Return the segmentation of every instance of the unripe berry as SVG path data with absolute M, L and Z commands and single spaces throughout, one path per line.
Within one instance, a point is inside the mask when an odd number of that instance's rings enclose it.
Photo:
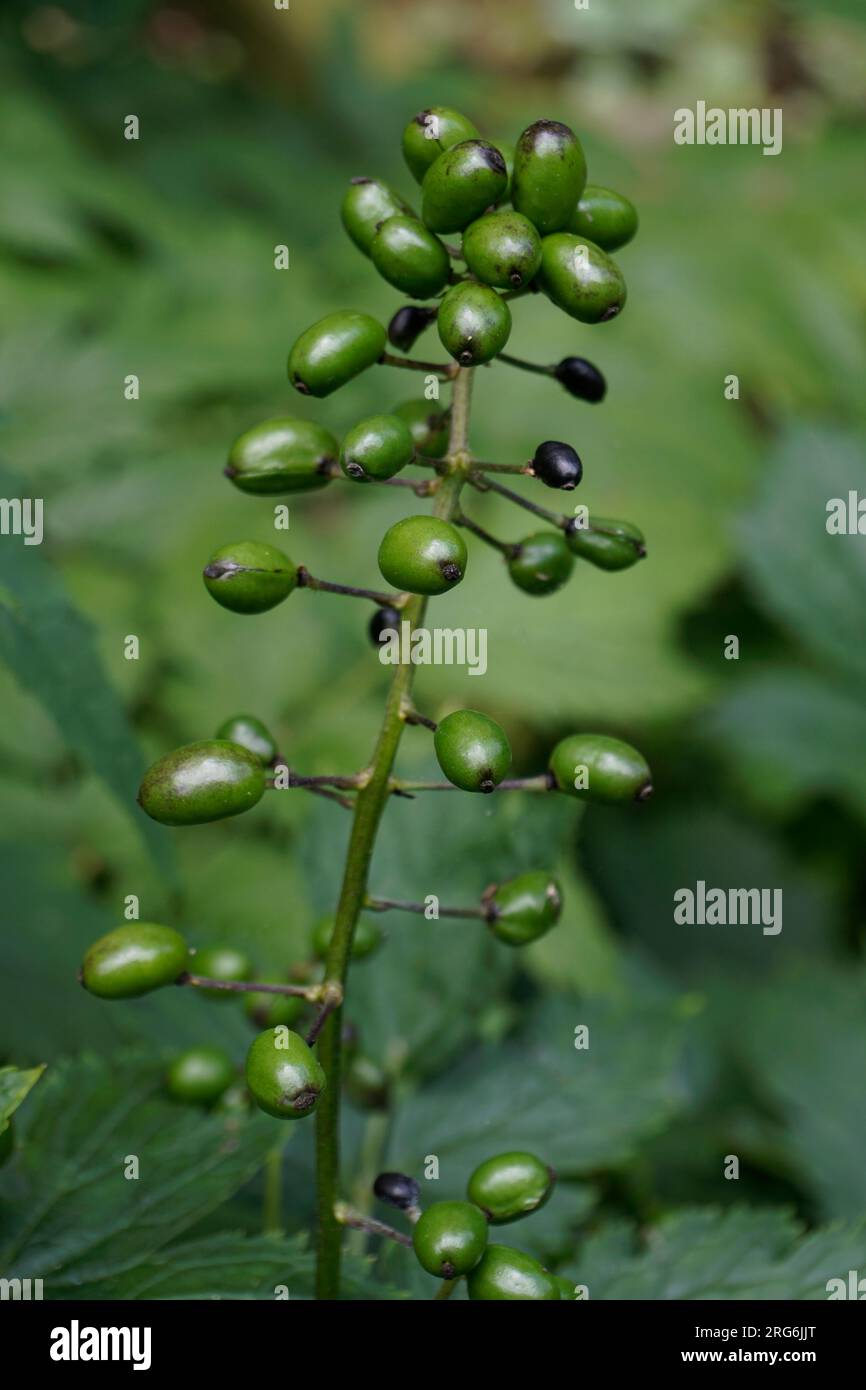
M 434 736 L 434 747 L 439 765 L 446 778 L 456 786 L 466 791 L 488 793 L 506 776 L 511 762 L 511 750 L 507 737 L 499 725 L 478 710 L 462 709 L 449 714 L 439 725 Z
M 325 316 L 302 333 L 291 348 L 288 361 L 288 376 L 295 388 L 303 394 L 325 397 L 379 360 L 385 350 L 386 336 L 384 327 L 369 315 L 355 311 L 344 310 Z
M 514 547 L 508 559 L 508 573 L 515 585 L 527 593 L 536 596 L 542 596 L 557 591 L 570 578 L 574 565 L 574 560 L 565 538 L 561 532 L 553 530 L 531 534 Z
M 365 418 L 350 429 L 344 438 L 340 453 L 340 463 L 344 473 L 357 481 L 389 479 L 414 459 L 415 447 L 410 430 L 404 419 L 394 414 L 381 414 Z
M 414 215 L 411 209 L 389 186 L 379 179 L 357 177 L 352 178 L 341 207 L 341 221 L 350 238 L 365 255 L 370 256 L 372 243 L 382 222 L 395 215 Z
M 559 919 L 562 909 L 562 892 L 556 880 L 543 871 L 536 870 L 524 873 L 500 885 L 484 899 L 488 923 L 494 935 L 505 944 L 518 947 L 528 944 L 544 935 Z
M 449 428 L 449 411 L 440 409 L 430 402 L 416 398 L 401 403 L 392 408 L 391 413 L 403 418 L 410 429 L 417 454 L 433 458 L 442 458 L 447 451 Z
M 253 541 L 240 541 L 222 547 L 214 553 L 203 571 L 205 585 L 212 597 L 222 606 L 234 612 L 245 614 L 258 614 L 269 610 L 284 600 L 297 586 L 297 569 L 285 554 L 269 544 Z
M 565 227 L 576 206 L 586 181 L 586 163 L 581 145 L 569 127 L 555 121 L 539 120 L 524 131 L 517 142 L 512 179 L 512 202 L 515 209 L 527 217 L 543 236 Z
M 510 289 L 531 281 L 539 267 L 541 259 L 541 240 L 535 228 L 529 220 L 513 210 L 504 210 L 487 214 L 471 224 L 463 234 L 463 252 L 468 268 L 477 279 L 491 286 Z
M 437 322 L 440 339 L 444 347 L 461 366 L 479 365 L 493 359 L 506 345 L 511 331 L 512 319 L 508 303 L 489 286 L 469 281 L 452 286 L 445 295 L 440 304 Z
M 389 528 L 382 540 L 378 554 L 378 564 L 383 577 L 397 589 L 419 594 L 441 594 L 454 587 L 464 576 L 467 558 L 465 542 L 459 531 L 450 523 L 430 515 L 418 515 L 404 518 Z
M 224 721 L 215 732 L 215 739 L 230 742 L 245 748 L 259 759 L 263 766 L 268 767 L 274 762 L 278 754 L 274 739 L 262 721 L 251 715 L 237 714 Z
M 196 950 L 191 963 L 191 974 L 222 981 L 246 981 L 253 976 L 253 965 L 246 954 L 230 945 L 215 945 Z M 233 991 L 199 987 L 196 992 L 210 999 L 226 1002 L 237 1000 L 237 994 Z
M 629 568 L 646 555 L 646 544 L 642 532 L 631 523 L 593 516 L 588 527 L 573 526 L 567 533 L 567 542 L 572 552 L 600 569 L 614 571 Z
M 636 233 L 638 225 L 638 214 L 633 204 L 622 195 L 600 186 L 587 184 L 567 225 L 567 229 L 579 236 L 589 238 L 598 246 L 607 251 L 613 251 L 628 243 Z
M 244 994 L 244 1010 L 251 1023 L 261 1030 L 284 1025 L 290 1026 L 295 1023 L 305 1007 L 305 1000 L 301 996 L 281 994 L 269 992 L 249 992 Z M 269 975 L 258 982 L 264 983 L 283 984 L 287 981 Z
M 428 1273 L 444 1279 L 451 1279 L 467 1274 L 477 1265 L 485 1250 L 488 1233 L 487 1221 L 481 1211 L 469 1202 L 457 1201 L 442 1201 L 433 1204 L 425 1210 L 414 1226 L 412 1236 L 415 1253 L 422 1266 Z
M 235 1069 L 226 1053 L 217 1047 L 199 1046 L 190 1049 L 176 1057 L 169 1068 L 166 1078 L 167 1090 L 176 1099 L 190 1104 L 211 1105 L 217 1101 L 235 1080 Z
M 326 1083 L 325 1073 L 314 1053 L 301 1036 L 285 1027 L 280 1026 L 265 1030 L 256 1037 L 249 1050 L 246 1062 L 246 1081 L 253 1098 L 262 1110 L 276 1118 L 295 1119 L 311 1114 Z
M 116 928 L 92 944 L 85 955 L 80 972 L 81 984 L 91 993 L 105 999 L 133 998 L 173 983 L 189 968 L 189 949 L 183 937 L 171 928 L 147 922 L 135 922 Z
M 231 448 L 225 474 L 241 491 L 256 495 L 268 495 L 303 492 L 321 489 L 331 481 L 331 469 L 338 455 L 337 441 L 327 430 L 313 422 L 286 416 L 265 421 L 238 437 Z
M 538 274 L 538 282 L 549 299 L 571 317 L 590 324 L 607 321 L 619 314 L 626 301 L 626 285 L 620 269 L 608 255 L 593 243 L 569 233 L 560 232 L 542 239 L 542 262 Z
M 531 1153 L 511 1151 L 495 1156 L 481 1163 L 471 1175 L 467 1189 L 468 1198 L 484 1212 L 491 1224 L 508 1224 L 538 1210 L 547 1201 L 557 1180 L 554 1171 Z
M 138 794 L 139 805 L 151 818 L 167 825 L 183 825 L 200 824 L 232 816 L 248 810 L 260 800 L 266 787 L 265 771 L 259 758 L 247 749 L 226 741 L 211 740 L 193 743 L 169 753 L 152 765 L 145 775 Z
M 582 462 L 573 447 L 561 441 L 545 441 L 536 448 L 532 461 L 532 470 L 534 475 L 547 486 L 562 490 L 573 490 L 581 481 L 583 474 Z
M 549 767 L 559 790 L 581 799 L 612 804 L 630 801 L 645 801 L 652 793 L 651 771 L 644 758 L 635 748 L 619 739 L 599 734 L 574 734 L 560 741 L 550 754 Z
M 422 184 L 422 218 L 428 229 L 438 233 L 449 233 L 461 230 L 499 200 L 507 186 L 508 178 L 504 159 L 496 148 L 485 141 L 476 139 L 457 144 L 440 155 L 427 171 Z
M 467 1292 L 471 1301 L 551 1301 L 560 1299 L 559 1289 L 553 1277 L 532 1257 L 520 1251 L 492 1243 L 487 1248 L 481 1260 L 467 1278 Z
M 427 170 L 445 150 L 458 143 L 478 137 L 478 131 L 466 117 L 452 108 L 438 106 L 420 111 L 405 127 L 402 139 L 403 154 L 409 168 L 418 183 L 422 183 Z
M 393 216 L 382 223 L 372 243 L 371 258 L 377 270 L 387 282 L 406 295 L 423 299 L 437 295 L 447 283 L 451 273 L 450 257 L 440 240 L 418 220 L 407 216 Z

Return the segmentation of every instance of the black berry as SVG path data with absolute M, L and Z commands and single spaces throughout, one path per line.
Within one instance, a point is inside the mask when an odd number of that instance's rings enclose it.
M 586 359 L 575 356 L 563 358 L 554 369 L 554 376 L 571 395 L 591 403 L 600 402 L 605 396 L 607 384 L 601 371 Z
M 389 322 L 387 332 L 389 342 L 401 351 L 407 352 L 411 350 L 418 337 L 437 318 L 438 308 L 428 308 L 412 305 L 408 305 L 398 309 Z
M 568 444 L 557 441 L 546 441 L 538 446 L 532 460 L 533 474 L 549 487 L 565 490 L 572 490 L 581 482 L 583 467 L 580 459 L 575 450 Z
M 390 607 L 381 607 L 375 611 L 368 624 L 368 633 L 373 644 L 378 647 L 387 632 L 394 631 L 399 632 L 401 616 L 397 609 Z
M 406 1210 L 418 1204 L 420 1193 L 419 1183 L 408 1175 L 396 1172 L 385 1172 L 378 1175 L 373 1186 L 374 1195 L 381 1201 L 398 1209 Z

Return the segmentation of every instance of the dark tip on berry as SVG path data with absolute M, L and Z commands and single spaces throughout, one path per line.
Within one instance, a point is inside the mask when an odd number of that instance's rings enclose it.
M 458 359 L 461 365 L 467 367 L 472 365 L 473 361 L 473 354 L 470 349 L 465 349 L 460 354 Z
M 453 1279 L 455 1276 L 455 1269 L 452 1263 L 445 1261 L 442 1266 L 442 1275 L 444 1279 L 449 1280 Z
M 484 774 L 484 775 L 479 785 L 479 789 L 482 793 L 487 794 L 492 793 L 495 789 L 496 784 L 489 772 Z
M 617 305 L 611 305 L 602 316 L 600 320 L 602 322 L 611 320 L 619 314 L 622 305 L 615 304 Z
M 368 176 L 357 176 L 351 178 L 350 183 L 353 185 L 363 185 L 373 182 Z
M 291 1109 L 300 1114 L 304 1113 L 314 1106 L 318 1097 L 318 1092 L 310 1089 L 300 1091 L 290 1105 Z
M 292 384 L 299 393 L 305 395 L 311 395 L 308 385 L 296 376 L 292 378 Z
M 548 790 L 555 790 L 559 787 L 555 775 L 551 770 L 547 770 L 545 777 L 546 786 Z
M 217 561 L 208 564 L 203 571 L 204 578 L 219 580 L 231 576 L 245 568 L 231 561 Z
M 352 477 L 358 479 L 366 478 L 365 470 L 357 461 L 348 461 L 345 466 L 347 473 Z
M 415 123 L 422 127 L 426 125 L 428 117 L 432 114 L 428 108 L 417 113 L 414 119 Z
M 507 167 L 504 159 L 500 151 L 493 146 L 480 142 L 479 143 L 485 162 L 493 171 L 502 174 L 507 173 Z
M 523 281 L 523 277 L 520 272 L 515 271 L 510 274 L 510 281 L 513 285 L 518 286 L 522 285 Z
M 231 465 L 227 465 L 223 471 L 224 476 L 231 479 L 237 476 L 238 470 Z
M 443 577 L 450 582 L 458 582 L 462 577 L 462 572 L 459 566 L 453 562 L 444 562 L 440 564 L 440 571 Z
M 636 792 L 635 800 L 640 803 L 647 801 L 653 795 L 654 789 L 652 783 L 646 783 Z

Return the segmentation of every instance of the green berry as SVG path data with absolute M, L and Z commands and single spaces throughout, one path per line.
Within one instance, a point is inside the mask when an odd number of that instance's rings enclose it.
M 390 1098 L 390 1087 L 388 1075 L 374 1060 L 362 1054 L 356 1054 L 351 1059 L 345 1071 L 345 1086 L 348 1097 L 358 1109 L 377 1111 L 387 1109 Z
M 483 1211 L 492 1224 L 507 1224 L 538 1210 L 549 1199 L 557 1177 L 553 1171 L 533 1154 L 525 1152 L 507 1152 L 486 1160 L 475 1169 L 469 1180 L 467 1191 L 468 1198 Z
M 355 245 L 368 257 L 371 253 L 371 248 L 380 224 L 391 217 L 404 214 L 412 216 L 412 210 L 389 186 L 379 179 L 356 177 L 351 180 L 341 207 L 341 218 L 344 228 Z
M 363 419 L 350 429 L 344 438 L 340 453 L 341 468 L 346 475 L 359 481 L 390 478 L 411 462 L 415 454 L 415 446 L 409 426 L 401 416 L 390 414 L 380 414 Z
M 510 210 L 504 210 L 487 214 L 471 224 L 463 234 L 462 249 L 468 268 L 477 279 L 491 286 L 510 289 L 531 281 L 539 268 L 541 260 L 541 238 L 532 223 L 520 213 Z
M 549 767 L 558 789 L 577 798 L 611 804 L 646 799 L 652 794 L 651 771 L 643 756 L 632 746 L 616 738 L 598 734 L 575 734 L 562 739 L 551 752 Z
M 264 1031 L 257 1036 L 250 1047 L 246 1062 L 246 1081 L 253 1098 L 263 1111 L 278 1118 L 295 1119 L 311 1114 L 326 1084 L 325 1073 L 314 1053 L 301 1036 L 281 1025 Z
M 313 422 L 290 417 L 283 417 L 266 421 L 240 435 L 231 448 L 225 474 L 241 491 L 258 495 L 305 492 L 324 488 L 331 480 L 330 469 L 336 459 L 338 451 L 337 442 L 329 432 Z
M 506 166 L 506 174 L 508 182 L 499 199 L 500 204 L 507 202 L 510 198 L 515 154 L 515 145 L 510 142 L 496 140 L 491 142 L 502 156 Z
M 289 1026 L 296 1022 L 305 1005 L 305 1001 L 302 996 L 280 994 L 268 992 L 251 992 L 244 995 L 244 1011 L 252 1023 L 259 1029 L 275 1028 L 280 1025 Z M 270 976 L 263 978 L 262 983 L 285 984 L 285 980 Z
M 152 819 L 167 825 L 201 824 L 242 813 L 256 804 L 264 793 L 266 784 L 265 771 L 259 758 L 247 749 L 228 741 L 212 740 L 186 745 L 166 755 L 151 766 L 143 780 L 137 797 L 142 808 Z
M 573 1301 L 577 1299 L 575 1290 L 576 1286 L 574 1280 L 558 1275 L 552 1275 L 553 1282 L 559 1291 L 560 1300 L 569 1300 Z
M 15 1138 L 13 1126 L 13 1121 L 9 1120 L 5 1127 L 0 1132 L 0 1168 L 4 1165 L 13 1154 L 15 1146 Z
M 80 972 L 81 984 L 91 993 L 105 999 L 115 999 L 137 997 L 173 983 L 189 966 L 189 949 L 182 936 L 171 928 L 147 922 L 133 922 L 111 931 L 91 945 L 84 958 Z
M 507 737 L 499 725 L 482 713 L 471 709 L 462 709 L 449 714 L 439 725 L 434 736 L 434 747 L 439 765 L 446 778 L 457 787 L 470 792 L 490 793 L 505 776 L 511 764 L 511 750 Z
M 492 1243 L 487 1248 L 482 1259 L 467 1278 L 467 1292 L 471 1301 L 550 1301 L 559 1299 L 560 1291 L 553 1277 L 532 1257 L 520 1251 Z
M 274 740 L 264 724 L 254 716 L 243 714 L 237 714 L 224 721 L 215 732 L 215 739 L 229 742 L 239 745 L 255 755 L 265 767 L 271 766 L 279 754 Z
M 324 398 L 379 360 L 386 347 L 386 331 L 383 325 L 369 315 L 355 311 L 345 310 L 325 316 L 302 333 L 291 348 L 288 361 L 288 375 L 295 388 L 303 394 Z
M 414 593 L 431 595 L 444 593 L 461 581 L 465 573 L 467 554 L 465 543 L 459 531 L 450 523 L 430 515 L 417 515 L 404 518 L 393 525 L 385 534 L 379 547 L 378 564 L 383 577 L 396 588 Z
M 524 873 L 498 886 L 494 892 L 485 898 L 489 927 L 498 940 L 512 946 L 523 946 L 541 937 L 559 920 L 562 908 L 562 896 L 559 884 L 547 873 L 537 870 Z
M 600 569 L 614 571 L 629 568 L 646 555 L 645 539 L 641 531 L 631 523 L 598 517 L 594 517 L 587 528 L 576 527 L 567 534 L 567 542 L 572 552 Z
M 401 403 L 393 408 L 391 413 L 397 415 L 405 421 L 409 428 L 416 452 L 431 458 L 442 458 L 447 451 L 449 434 L 448 425 L 448 412 L 437 409 L 428 401 L 415 398 Z
M 457 144 L 440 155 L 427 171 L 422 184 L 422 219 L 431 231 L 441 233 L 460 231 L 498 201 L 507 187 L 508 177 L 504 159 L 496 148 L 483 140 L 476 139 Z
M 256 614 L 270 610 L 284 600 L 297 585 L 297 569 L 286 554 L 269 544 L 253 541 L 240 541 L 222 547 L 213 554 L 202 572 L 207 590 L 221 606 L 238 613 Z
M 207 1046 L 197 1046 L 182 1053 L 174 1059 L 167 1073 L 166 1082 L 169 1093 L 176 1099 L 191 1104 L 210 1105 L 217 1101 L 236 1079 L 235 1069 L 227 1055 L 219 1048 Z
M 248 955 L 229 945 L 216 945 L 197 950 L 193 956 L 191 973 L 206 978 L 224 981 L 247 981 L 253 976 L 253 967 Z M 208 998 L 224 1002 L 236 1001 L 237 995 L 234 991 L 216 989 L 198 988 L 197 993 Z
M 512 319 L 508 304 L 491 287 L 474 282 L 462 282 L 452 287 L 445 295 L 440 304 L 437 325 L 441 342 L 448 352 L 463 366 L 479 365 L 489 361 L 504 349 L 511 331 Z
M 427 170 L 445 150 L 456 144 L 478 136 L 478 131 L 470 121 L 458 111 L 447 107 L 432 107 L 419 112 L 408 124 L 404 130 L 402 140 L 402 149 L 407 165 L 418 183 L 422 183 Z
M 569 579 L 574 565 L 574 560 L 564 536 L 558 531 L 544 531 L 528 536 L 515 547 L 508 560 L 508 572 L 515 585 L 527 593 L 538 596 L 545 595 L 556 591 Z
M 378 924 L 362 917 L 355 926 L 351 955 L 353 959 L 361 959 L 375 952 L 382 942 L 383 934 Z M 327 954 L 334 928 L 334 917 L 324 917 L 315 924 L 311 936 L 311 944 L 314 954 L 323 960 Z
M 487 1221 L 478 1207 L 464 1201 L 442 1201 L 433 1204 L 424 1211 L 414 1226 L 412 1235 L 413 1247 L 420 1263 L 428 1273 L 444 1279 L 451 1279 L 465 1275 L 475 1268 L 485 1251 L 488 1232 Z
M 626 299 L 626 286 L 620 269 L 606 253 L 593 243 L 570 233 L 562 232 L 544 238 L 542 242 L 542 259 L 538 279 L 542 289 L 549 299 L 570 316 L 586 323 L 604 322 L 614 317 L 621 311 Z
M 596 245 L 607 251 L 615 250 L 631 241 L 638 229 L 638 214 L 632 203 L 622 195 L 600 186 L 587 184 L 567 225 L 566 229 L 581 237 L 588 238 Z
M 511 188 L 513 208 L 528 218 L 543 236 L 565 227 L 577 204 L 586 182 L 586 162 L 580 142 L 569 127 L 558 122 L 539 120 L 524 131 L 517 142 Z
M 392 216 L 382 223 L 372 244 L 371 257 L 377 270 L 387 282 L 405 294 L 414 298 L 426 299 L 435 296 L 443 289 L 451 274 L 450 258 L 442 242 L 417 219 L 407 216 Z

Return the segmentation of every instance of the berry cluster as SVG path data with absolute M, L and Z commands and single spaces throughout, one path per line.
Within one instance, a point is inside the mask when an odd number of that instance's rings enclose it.
M 288 380 L 302 396 L 322 399 L 374 364 L 420 372 L 430 381 L 452 385 L 450 405 L 415 398 L 357 421 L 339 442 L 324 425 L 289 416 L 267 420 L 241 433 L 230 449 L 225 475 L 238 490 L 264 498 L 308 494 L 339 483 L 402 487 L 432 501 L 432 511 L 407 515 L 387 529 L 378 547 L 378 567 L 389 592 L 322 580 L 271 544 L 237 540 L 216 548 L 203 570 L 204 587 L 217 603 L 238 615 L 264 615 L 297 591 L 341 594 L 374 603 L 369 635 L 376 645 L 401 625 L 421 628 L 428 598 L 446 593 L 465 580 L 471 536 L 499 550 L 514 586 L 534 598 L 557 591 L 581 561 L 609 571 L 629 568 L 645 555 L 644 537 L 630 522 L 557 513 L 497 481 L 497 474 L 523 476 L 549 489 L 571 494 L 584 478 L 582 458 L 568 441 L 543 440 L 523 464 L 476 461 L 468 444 L 473 369 L 497 361 L 557 381 L 572 396 L 594 404 L 606 395 L 602 372 L 580 355 L 542 366 L 506 354 L 515 300 L 536 291 L 583 325 L 609 321 L 621 312 L 627 295 L 623 275 L 609 253 L 629 241 L 638 226 L 633 205 L 615 192 L 587 184 L 584 154 L 575 133 L 559 122 L 540 119 L 521 134 L 514 148 L 484 139 L 462 113 L 438 106 L 419 113 L 403 131 L 404 160 L 420 188 L 420 213 L 378 178 L 353 178 L 340 210 L 345 231 L 389 286 L 419 303 L 399 306 L 387 325 L 355 309 L 331 312 L 299 334 L 288 355 Z M 258 1030 L 246 1060 L 245 1087 L 261 1109 L 281 1119 L 317 1114 L 319 1165 L 318 1292 L 325 1299 L 339 1294 L 340 1224 L 351 1224 L 336 1191 L 340 1074 L 353 1095 L 374 1106 L 388 1103 L 388 1081 L 372 1060 L 356 1053 L 356 1032 L 340 1020 L 349 962 L 374 953 L 383 933 L 363 912 L 423 912 L 422 904 L 377 898 L 368 892 L 367 874 L 378 825 L 388 799 L 422 790 L 557 792 L 607 804 L 643 801 L 652 790 L 649 766 L 636 748 L 602 733 L 574 733 L 555 744 L 540 774 L 511 778 L 511 748 L 502 727 L 480 710 L 456 709 L 437 722 L 417 712 L 411 698 L 412 666 L 402 661 L 395 670 L 373 759 L 357 774 L 304 776 L 289 766 L 262 720 L 244 713 L 228 718 L 210 737 L 169 752 L 149 767 L 138 798 L 144 813 L 167 827 L 203 824 L 249 811 L 270 790 L 300 789 L 332 800 L 353 814 L 353 828 L 336 913 L 311 928 L 311 961 L 298 962 L 285 980 L 257 980 L 244 953 L 226 946 L 192 952 L 171 927 L 135 921 L 112 932 L 89 948 L 79 975 L 85 988 L 104 999 L 130 998 L 169 984 L 192 986 L 214 1001 L 246 994 L 248 1015 Z M 487 1243 L 487 1225 L 510 1221 L 545 1201 L 553 1177 L 531 1154 L 506 1154 L 481 1165 L 470 1181 L 468 1203 L 437 1203 L 418 1217 L 412 1241 L 424 1267 L 448 1279 L 466 1274 L 471 1298 L 557 1298 L 556 1280 L 526 1255 Z M 540 868 L 486 889 L 475 906 L 442 908 L 441 916 L 477 918 L 505 945 L 523 947 L 551 928 L 560 916 L 563 895 L 553 877 Z M 236 1069 L 219 1049 L 197 1048 L 174 1060 L 167 1086 L 178 1099 L 213 1105 L 232 1088 Z M 463 490 L 501 496 L 544 521 L 545 527 L 513 543 L 494 538 L 460 506 Z M 444 782 L 408 782 L 393 775 L 404 726 L 427 726 Z M 449 361 L 432 363 L 403 356 L 434 322 Z M 291 1030 L 305 1004 L 316 1006 L 307 1037 Z

